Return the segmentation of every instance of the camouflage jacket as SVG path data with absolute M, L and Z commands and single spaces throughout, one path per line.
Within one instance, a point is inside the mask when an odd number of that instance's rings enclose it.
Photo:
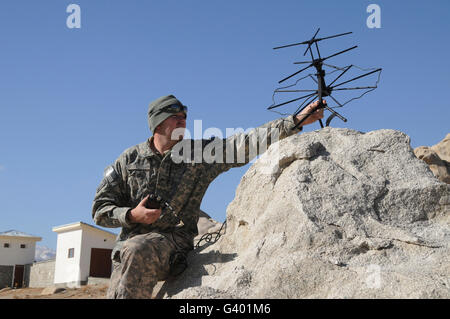
M 121 248 L 124 241 L 136 235 L 154 231 L 164 233 L 171 233 L 177 243 L 181 243 L 181 250 L 193 250 L 193 238 L 198 234 L 197 225 L 201 202 L 204 195 L 209 185 L 217 176 L 233 167 L 237 167 L 245 165 L 258 155 L 250 150 L 255 143 L 269 145 L 274 141 L 273 136 L 281 139 L 301 131 L 301 128 L 293 130 L 294 125 L 293 117 L 289 116 L 269 122 L 246 133 L 239 133 L 225 139 L 215 139 L 195 140 L 185 139 L 176 144 L 171 150 L 163 154 L 153 151 L 150 145 L 151 139 L 125 150 L 113 164 L 105 169 L 105 175 L 96 192 L 92 210 L 92 215 L 96 224 L 105 227 L 122 227 L 112 254 L 113 259 L 117 258 L 116 254 Z M 150 193 L 156 194 L 162 198 L 164 203 L 159 220 L 149 225 L 132 223 L 126 218 L 127 212 L 138 205 L 142 199 Z M 209 153 L 212 157 L 202 159 L 202 154 Z M 260 147 L 257 153 L 261 153 L 265 150 Z M 245 156 L 239 158 L 240 153 Z

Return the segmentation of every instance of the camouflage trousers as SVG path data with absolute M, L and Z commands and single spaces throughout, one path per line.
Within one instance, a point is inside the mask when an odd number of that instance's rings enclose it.
M 164 235 L 157 233 L 148 233 L 146 234 L 138 235 L 126 240 L 120 252 L 120 262 L 113 261 L 113 272 L 111 276 L 109 288 L 107 294 L 107 299 L 151 299 L 153 290 L 158 281 L 165 280 L 168 278 L 170 271 L 170 256 L 177 250 L 177 246 Z

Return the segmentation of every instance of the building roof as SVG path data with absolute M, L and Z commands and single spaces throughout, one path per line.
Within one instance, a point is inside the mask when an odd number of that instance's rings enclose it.
M 22 232 L 15 230 L 7 230 L 9 231 L 2 232 L 0 233 L 0 237 L 16 237 L 32 239 L 38 241 L 42 240 L 42 238 L 38 236 L 36 236 Z
M 98 227 L 82 222 L 74 222 L 76 223 L 67 224 L 59 226 L 56 226 L 52 228 L 53 231 L 58 233 L 76 230 L 85 229 L 99 231 L 105 235 L 108 235 L 116 237 L 117 235 L 111 232 L 109 232 Z

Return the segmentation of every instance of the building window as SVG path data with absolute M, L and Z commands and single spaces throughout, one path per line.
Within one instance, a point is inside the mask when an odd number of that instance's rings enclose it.
M 25 244 L 21 244 L 20 247 L 21 248 L 26 248 L 26 245 Z
M 10 247 L 9 243 L 4 243 L 3 247 L 5 248 L 9 248 Z
M 68 258 L 73 258 L 74 256 L 74 248 L 70 248 L 68 251 Z

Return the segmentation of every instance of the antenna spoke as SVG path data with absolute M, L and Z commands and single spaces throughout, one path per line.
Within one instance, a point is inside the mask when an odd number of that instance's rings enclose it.
M 310 74 L 309 73 L 309 77 L 318 84 L 318 81 Z
M 317 90 L 275 90 L 275 92 L 317 92 Z
M 314 61 L 315 60 L 313 54 L 311 47 L 310 45 L 309 50 L 311 56 L 311 60 Z
M 330 86 L 335 83 L 338 79 L 348 71 L 353 65 L 349 65 L 345 70 L 332 81 L 333 82 L 328 85 L 329 86 Z
M 315 92 L 310 94 L 309 94 L 298 98 L 287 101 L 280 104 L 268 107 L 268 109 L 272 109 L 280 106 L 285 105 L 292 102 L 297 101 L 302 99 L 307 98 L 315 94 Z
M 310 49 L 311 43 L 308 43 L 308 45 L 303 55 L 304 56 L 305 56 L 307 51 Z
M 342 72 L 343 68 L 340 68 L 336 66 L 324 63 L 323 64 L 323 65 L 333 68 L 337 70 L 341 70 Z
M 308 44 L 309 41 L 305 41 L 303 42 L 291 44 L 286 45 L 273 48 L 274 50 L 284 48 L 295 46 L 299 45 Z
M 333 89 L 337 87 L 350 82 L 361 78 L 382 70 L 381 68 L 375 70 L 362 75 L 349 80 L 336 85 L 334 87 L 330 87 Z
M 308 44 L 312 41 L 310 40 L 306 41 L 304 41 L 299 43 L 295 43 L 286 45 L 280 46 L 273 48 L 274 50 L 284 48 L 295 46 L 299 45 Z M 351 34 L 353 32 L 346 32 L 348 33 L 344 33 L 327 37 L 315 39 L 313 39 L 314 42 L 323 41 L 321 40 L 329 39 L 345 35 Z M 316 36 L 320 29 L 319 27 L 319 29 L 316 33 Z
M 321 59 L 319 48 L 316 40 L 315 44 L 318 55 L 318 58 Z
M 310 65 L 304 68 L 289 76 L 279 81 L 278 83 L 281 83 L 294 76 L 298 74 L 312 66 L 314 64 L 310 64 Z
M 308 51 L 308 48 L 310 51 L 311 44 L 314 43 L 316 35 L 317 35 L 320 30 L 320 28 L 318 28 L 318 29 L 314 35 L 311 39 L 312 40 L 308 41 L 308 46 L 303 55 L 304 56 L 305 56 L 307 51 Z M 312 57 L 312 53 L 311 51 L 311 55 Z
M 315 41 L 320 41 L 322 40 L 329 39 L 341 36 L 347 35 L 353 33 L 351 32 L 348 32 L 344 33 L 335 35 L 322 38 L 315 39 L 317 40 Z
M 323 58 L 322 61 L 324 61 L 330 58 L 344 53 L 353 49 L 357 48 L 359 46 L 354 46 L 352 47 L 339 52 L 327 57 Z
M 333 96 L 329 95 L 341 108 L 342 106 L 342 104 L 336 100 Z
M 347 119 L 338 113 L 327 106 L 326 105 L 326 109 L 342 120 L 343 122 L 347 122 Z M 342 107 L 341 103 L 340 103 L 331 95 L 328 96 L 331 97 L 338 105 Z
M 332 90 L 352 90 L 367 89 L 374 89 L 378 87 L 376 86 L 367 86 L 365 87 L 360 87 L 344 88 L 337 88 Z

